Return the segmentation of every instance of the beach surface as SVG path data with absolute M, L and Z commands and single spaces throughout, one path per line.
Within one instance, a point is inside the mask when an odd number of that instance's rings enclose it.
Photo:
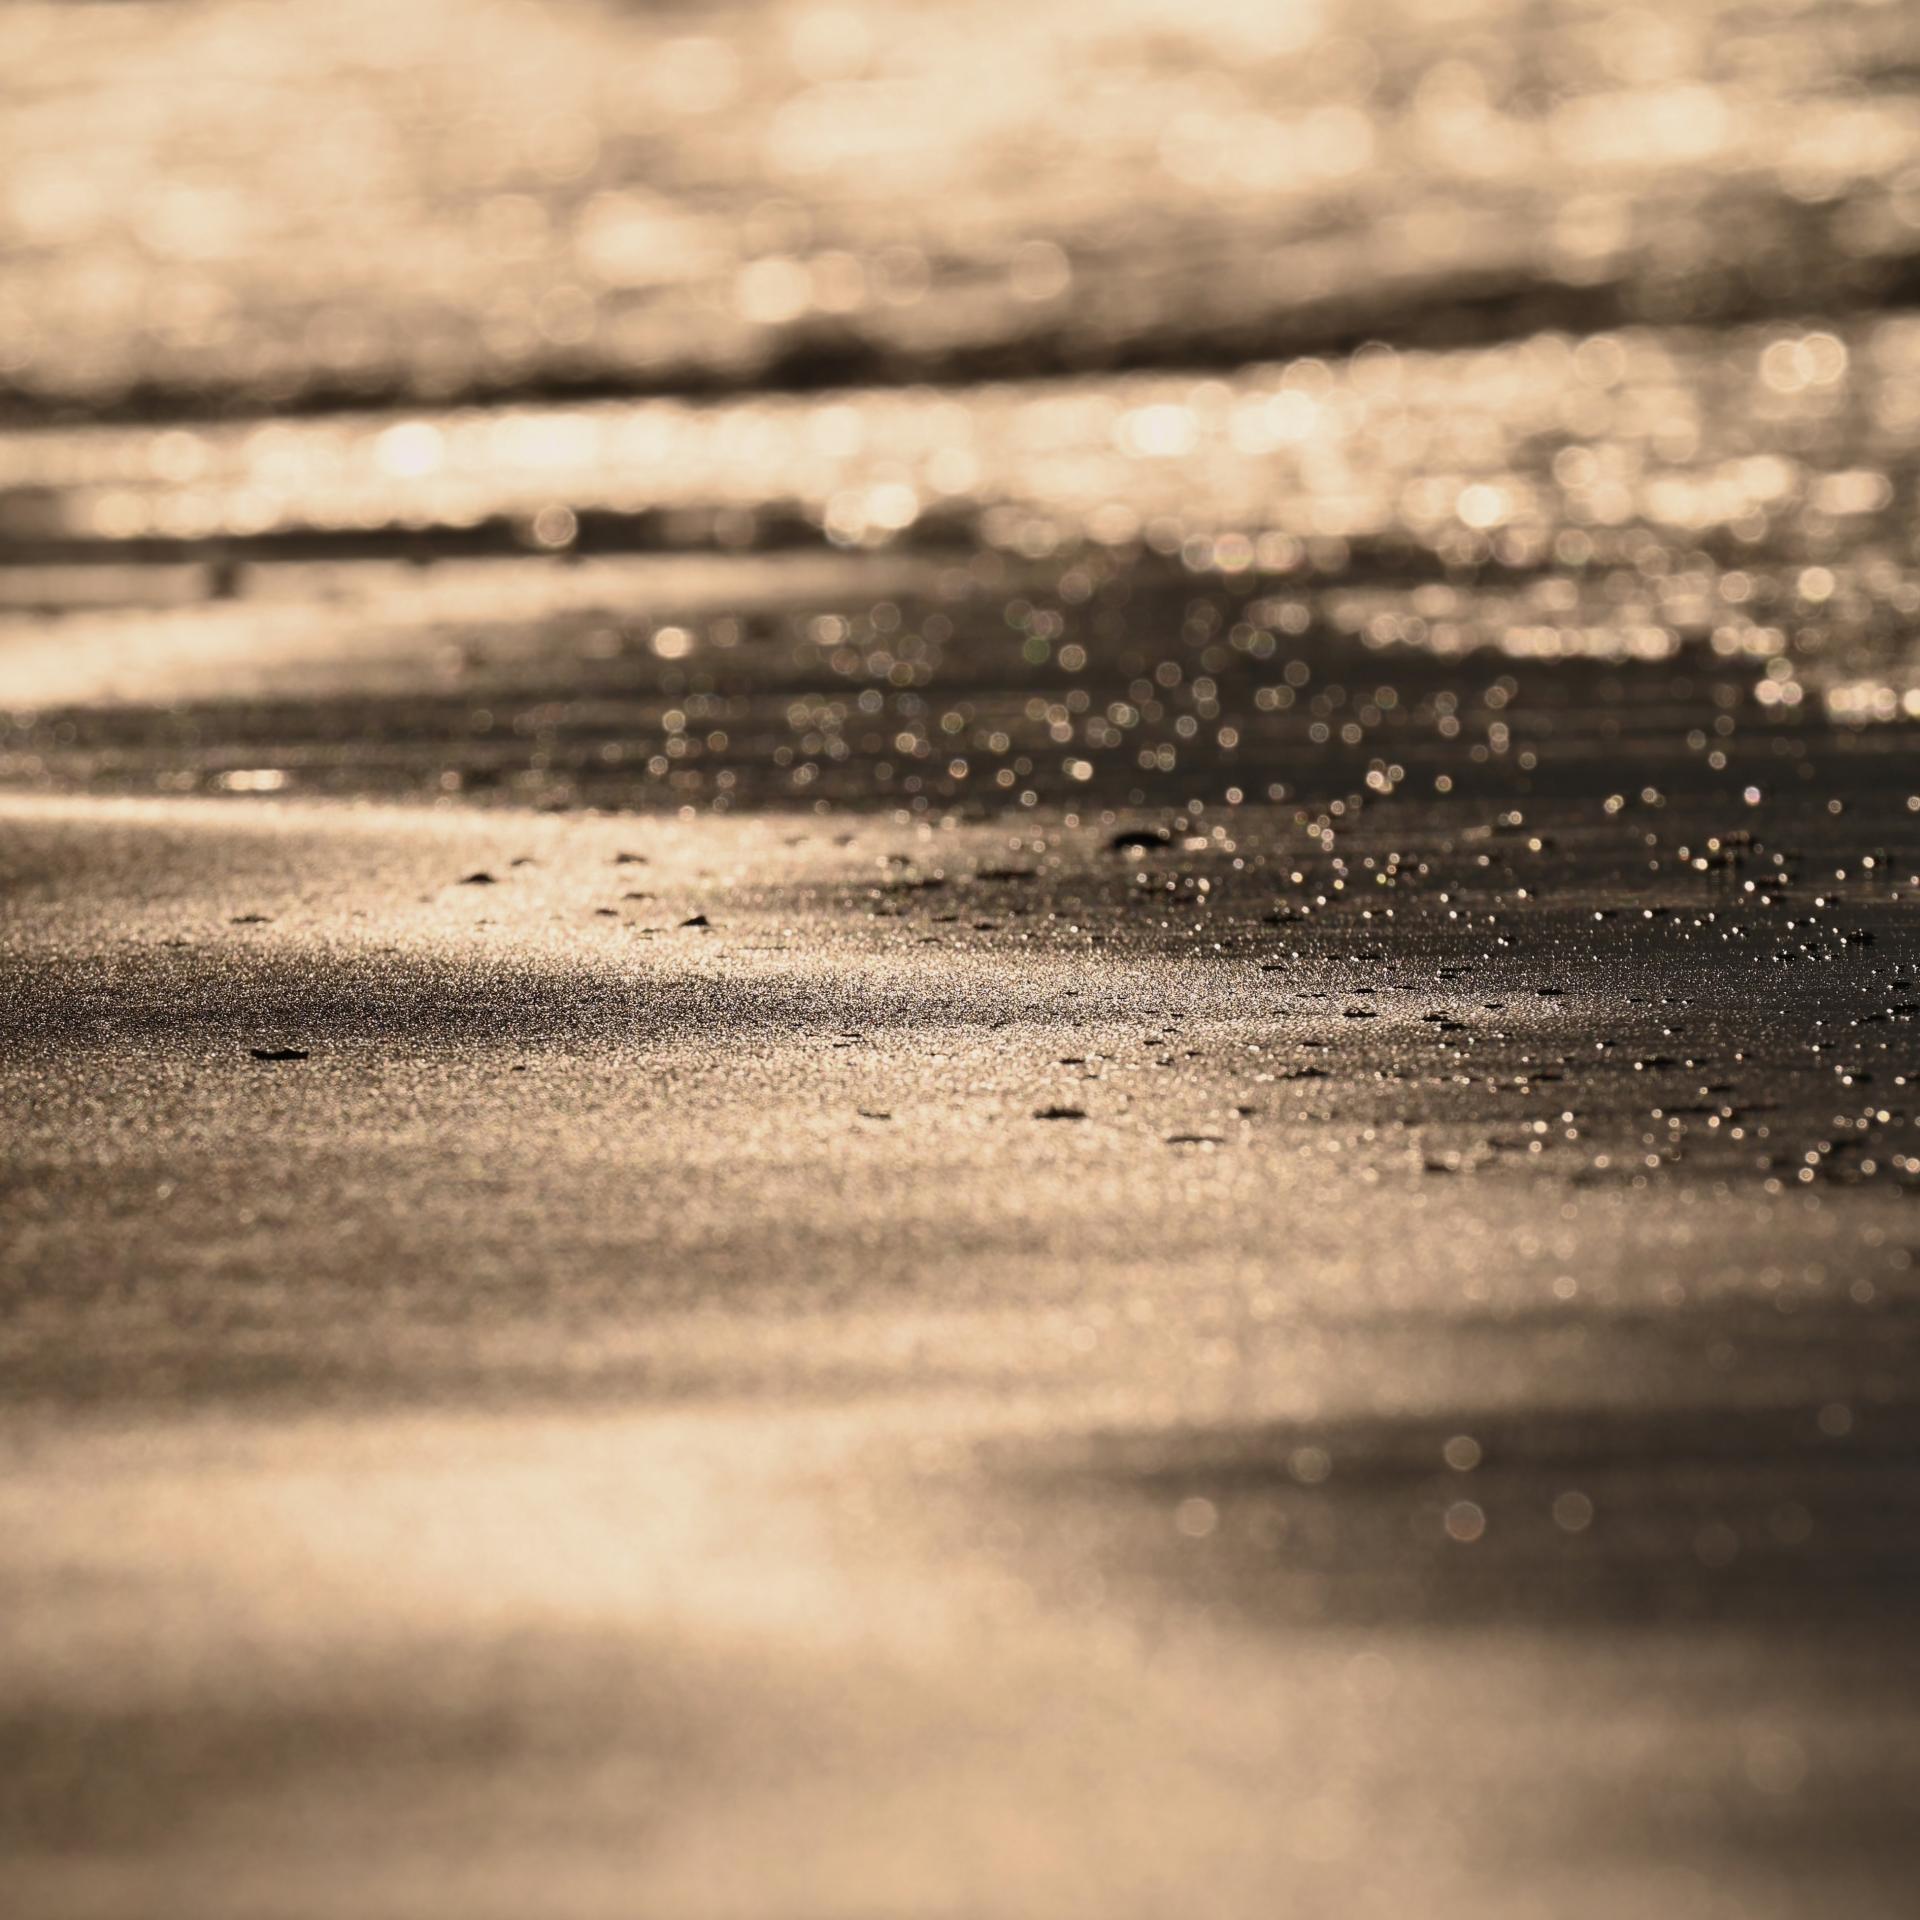
M 1837 0 L 1369 0 L 917 0 L 20 3 L 0 9 L 0 1565 L 0 1914 L 66 1920 L 1906 1920 L 1919 1882 L 1920 1193 L 1920 9 Z
M 1920 1738 L 1907 1619 L 1916 1583 L 1912 813 L 1851 758 L 1845 812 L 1818 771 L 1769 800 L 1450 802 L 1359 807 L 1335 844 L 1276 806 L 1205 815 L 932 823 L 870 811 L 618 816 L 443 805 L 38 793 L 0 801 L 7 1136 L 4 1527 L 5 1877 L 30 1915 L 1170 1913 L 1896 1915 L 1908 1900 Z

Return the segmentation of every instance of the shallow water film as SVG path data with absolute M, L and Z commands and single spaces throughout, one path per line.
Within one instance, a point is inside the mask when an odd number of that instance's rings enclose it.
M 1920 11 L 1823 0 L 1111 0 L 1074 4 L 571 0 L 21 0 L 0 10 L 0 1910 L 31 1920 L 523 1920 L 1268 1919 L 1905 1920 L 1920 1876 L 1920 1393 Z

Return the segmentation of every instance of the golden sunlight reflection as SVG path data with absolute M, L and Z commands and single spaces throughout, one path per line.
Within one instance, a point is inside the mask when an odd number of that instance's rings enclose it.
M 995 0 L 897 6 L 732 0 L 690 14 L 590 0 L 348 0 L 292 11 L 248 0 L 78 7 L 29 0 L 0 14 L 10 107 L 0 126 L 0 243 L 11 263 L 0 301 L 0 379 L 26 399 L 108 405 L 222 388 L 277 403 L 321 396 L 430 399 L 544 382 L 742 382 L 781 369 L 968 365 L 1007 351 L 1093 365 L 1141 346 L 1220 355 L 1274 329 L 1365 334 L 1423 305 L 1508 301 L 1556 315 L 1606 303 L 1617 320 L 1682 321 L 1792 299 L 1795 284 L 1817 279 L 1827 300 L 1870 300 L 1920 252 L 1920 135 L 1903 84 L 1918 29 L 1903 7 L 1695 0 L 1681 8 L 1391 0 L 1358 14 L 1301 0 L 1139 0 L 1038 8 Z
M 1151 373 L 958 388 L 513 407 L 134 428 L 43 426 L 0 442 L 0 537 L 103 567 L 119 552 L 295 557 L 369 539 L 395 546 L 466 534 L 529 553 L 689 549 L 726 555 L 814 540 L 852 551 L 997 552 L 1018 563 L 1070 568 L 1076 555 L 1158 554 L 1194 574 L 1295 581 L 1330 625 L 1376 646 L 1503 650 L 1518 657 L 1666 658 L 1685 643 L 1770 664 L 1754 685 L 1766 702 L 1789 666 L 1849 720 L 1897 717 L 1920 682 L 1920 576 L 1908 531 L 1920 441 L 1920 327 L 1893 316 L 1834 329 L 1764 326 L 1713 336 L 1636 331 L 1538 337 L 1454 353 L 1373 346 L 1202 376 Z M 1434 578 L 1409 596 L 1399 583 L 1409 566 Z

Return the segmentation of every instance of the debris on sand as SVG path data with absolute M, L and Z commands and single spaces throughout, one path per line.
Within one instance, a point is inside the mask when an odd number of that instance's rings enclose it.
M 496 877 L 485 870 L 480 870 L 463 877 L 458 884 L 470 886 L 491 885 L 497 884 Z
M 622 866 L 629 865 L 641 865 L 648 864 L 648 856 L 636 853 L 622 851 L 614 855 L 613 864 Z
M 1035 1110 L 1033 1117 L 1037 1120 L 1051 1121 L 1060 1120 L 1083 1120 L 1088 1117 L 1086 1111 L 1078 1107 L 1063 1105 L 1051 1105 Z
M 271 916 L 258 913 L 248 913 L 232 917 L 230 924 L 237 926 L 272 924 Z
M 251 1056 L 255 1061 L 274 1062 L 306 1061 L 310 1056 L 308 1050 L 296 1048 L 266 1048 L 256 1047 L 251 1049 Z
M 1122 831 L 1113 835 L 1108 842 L 1109 850 L 1117 852 L 1143 851 L 1165 847 L 1171 843 L 1171 833 L 1165 828 L 1155 829 Z
M 1176 1146 L 1192 1145 L 1197 1146 L 1221 1146 L 1225 1144 L 1224 1136 L 1199 1133 L 1178 1133 L 1166 1137 L 1166 1144 Z
M 698 913 L 685 919 L 679 923 L 682 928 L 708 928 L 711 924 L 707 916 L 702 913 Z

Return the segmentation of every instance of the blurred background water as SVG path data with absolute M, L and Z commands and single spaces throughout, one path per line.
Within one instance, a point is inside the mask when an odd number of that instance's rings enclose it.
M 647 593 L 574 563 L 632 555 L 921 557 L 1009 607 L 1025 665 L 1098 676 L 1101 650 L 1075 613 L 1128 577 L 1206 582 L 1251 673 L 1220 699 L 1232 733 L 1299 641 L 1382 655 L 1709 663 L 1764 709 L 1858 724 L 1919 718 L 1920 11 L 1898 0 L 1683 0 L 1657 7 L 1545 0 L 1138 0 L 652 5 L 596 0 L 341 0 L 302 9 L 244 0 L 65 0 L 0 9 L 0 637 L 14 666 L 9 774 L 46 764 L 37 658 L 97 646 L 123 659 L 157 606 L 224 628 L 295 600 L 457 623 L 473 614 L 471 575 L 395 584 L 378 564 L 486 560 L 493 606 L 637 613 Z M 685 662 L 739 637 L 726 587 L 706 586 L 715 620 L 642 633 L 652 658 Z M 1051 744 L 1098 752 L 1109 690 L 1042 726 Z M 874 681 L 890 701 L 917 669 L 895 648 Z

